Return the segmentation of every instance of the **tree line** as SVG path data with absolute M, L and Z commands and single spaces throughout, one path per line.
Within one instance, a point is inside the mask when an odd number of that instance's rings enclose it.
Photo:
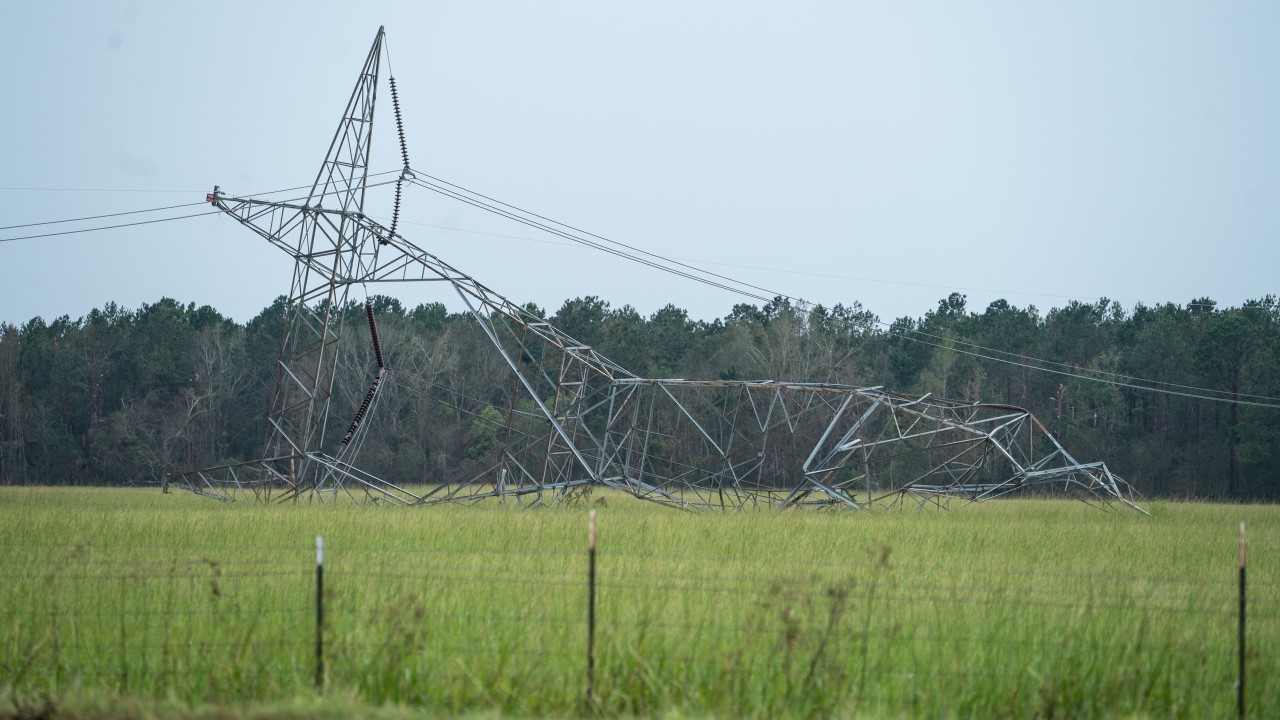
M 1280 498 L 1280 381 L 1280 302 L 1272 296 L 1224 309 L 1208 298 L 1125 310 L 1115 302 L 1073 303 L 1044 312 L 998 300 L 979 311 L 968 309 L 965 296 L 953 293 L 920 318 L 902 317 L 886 325 L 859 304 L 803 308 L 781 297 L 760 306 L 740 303 L 721 319 L 700 321 L 671 304 L 646 317 L 629 305 L 615 308 L 597 296 L 567 300 L 548 320 L 640 376 L 832 382 L 1026 407 L 1081 461 L 1102 460 L 1149 497 Z M 132 311 L 110 303 L 81 317 L 0 325 L 0 483 L 121 485 L 156 482 L 168 472 L 259 458 L 285 309 L 283 297 L 242 325 L 213 310 L 165 298 Z M 473 317 L 431 302 L 408 310 L 392 297 L 371 297 L 391 374 L 380 399 L 359 463 L 374 474 L 401 482 L 437 482 L 492 448 L 495 425 L 512 398 L 512 373 Z M 340 309 L 345 325 L 331 408 L 336 436 L 363 399 L 372 363 L 362 301 Z M 1145 390 L 1154 380 L 1164 392 Z

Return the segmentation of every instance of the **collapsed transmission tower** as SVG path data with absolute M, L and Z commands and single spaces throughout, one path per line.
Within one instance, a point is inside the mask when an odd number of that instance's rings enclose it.
M 557 504 L 599 485 L 658 503 L 688 509 L 820 507 L 857 509 L 901 505 L 962 505 L 1025 490 L 1073 496 L 1098 506 L 1136 508 L 1131 487 L 1100 462 L 1079 463 L 1032 414 L 1018 407 L 902 395 L 879 388 L 802 382 L 662 379 L 641 378 L 408 240 L 398 229 L 402 185 L 418 181 L 410 165 L 394 78 L 389 80 L 403 160 L 389 227 L 365 215 L 365 197 L 384 31 L 380 28 L 310 193 L 297 203 L 229 196 L 216 187 L 206 200 L 294 258 L 294 264 L 261 459 L 169 475 L 165 484 L 225 500 L 368 498 L 399 505 L 476 502 L 489 498 L 515 499 L 531 504 Z M 497 448 L 458 474 L 426 486 L 397 483 L 361 470 L 355 462 L 382 393 L 388 392 L 386 364 L 372 305 L 366 304 L 369 337 L 377 363 L 366 394 L 339 439 L 332 400 L 343 317 L 352 286 L 405 281 L 443 281 L 452 287 L 504 362 L 527 411 L 508 411 Z

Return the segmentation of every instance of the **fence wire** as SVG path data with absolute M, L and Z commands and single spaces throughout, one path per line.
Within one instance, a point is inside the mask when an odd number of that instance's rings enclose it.
M 846 567 L 809 567 L 802 562 L 709 556 L 664 556 L 605 551 L 598 557 L 595 699 L 601 708 L 625 714 L 681 705 L 731 714 L 772 714 L 771 708 L 892 707 L 912 712 L 944 695 L 953 703 L 978 695 L 1044 694 L 1069 678 L 1081 688 L 1109 692 L 1122 707 L 1153 708 L 1151 697 L 1199 695 L 1210 708 L 1232 707 L 1237 599 L 1234 575 L 1188 576 L 1034 572 L 983 566 L 929 567 L 918 562 L 852 562 Z M 323 684 L 353 688 L 368 700 L 418 703 L 450 710 L 495 706 L 509 710 L 574 708 L 582 693 L 587 658 L 587 553 L 328 546 L 325 553 L 323 625 L 316 625 L 315 570 L 310 547 L 167 547 L 51 545 L 0 547 L 0 691 L 27 693 L 83 687 L 189 699 L 278 697 L 316 684 L 317 635 L 322 636 Z M 1274 676 L 1280 584 L 1264 579 L 1249 586 L 1259 674 Z

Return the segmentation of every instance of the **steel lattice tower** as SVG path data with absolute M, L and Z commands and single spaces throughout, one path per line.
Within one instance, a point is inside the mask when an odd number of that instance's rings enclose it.
M 301 203 L 229 197 L 216 187 L 206 200 L 295 259 L 261 459 L 170 475 L 166 484 L 223 499 L 326 498 L 357 494 L 397 504 L 463 503 L 498 497 L 539 504 L 559 503 L 595 486 L 610 487 L 644 499 L 687 509 L 739 509 L 758 506 L 848 508 L 965 504 L 1028 489 L 1077 497 L 1100 506 L 1137 508 L 1131 487 L 1100 462 L 1080 464 L 1026 409 L 903 395 L 877 388 L 800 382 L 642 379 L 406 239 L 397 229 L 402 184 L 417 182 L 410 166 L 393 78 L 390 82 L 404 165 L 396 185 L 395 207 L 389 228 L 365 215 L 365 199 L 384 33 L 380 27 L 311 191 Z M 355 460 L 391 369 L 386 368 L 371 305 L 367 319 L 379 369 L 340 443 L 329 427 L 339 339 L 352 285 L 441 280 L 451 285 L 510 370 L 517 390 L 537 411 L 505 420 L 502 445 L 458 475 L 423 488 L 408 488 L 360 470 Z

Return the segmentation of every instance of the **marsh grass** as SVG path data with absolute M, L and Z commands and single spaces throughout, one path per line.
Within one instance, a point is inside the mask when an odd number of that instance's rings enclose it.
M 600 511 L 596 711 L 603 715 L 779 716 L 1220 716 L 1235 711 L 1236 524 L 1250 523 L 1250 707 L 1256 717 L 1280 716 L 1277 674 L 1277 511 L 1271 507 L 1157 503 L 1151 517 L 1097 511 L 1073 502 L 997 501 L 954 513 L 692 515 L 611 497 Z M 0 502 L 0 706 L 41 709 L 41 703 L 168 708 L 234 707 L 245 713 L 329 700 L 352 713 L 396 707 L 436 714 L 571 716 L 581 712 L 584 691 L 586 592 L 585 511 L 581 508 L 531 511 L 507 507 L 396 509 L 337 505 L 223 505 L 194 497 L 128 490 L 4 489 Z M 326 673 L 323 693 L 314 689 L 314 536 L 326 539 Z

